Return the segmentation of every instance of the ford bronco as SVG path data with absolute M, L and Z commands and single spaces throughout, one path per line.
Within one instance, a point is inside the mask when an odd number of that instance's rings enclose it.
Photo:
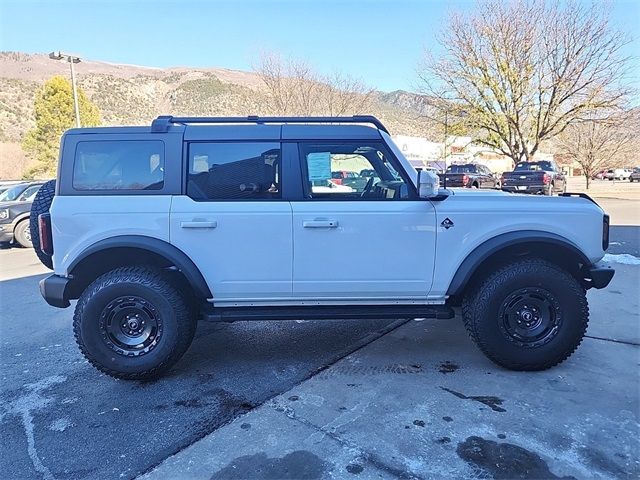
M 118 127 L 71 129 L 62 136 L 57 181 L 44 185 L 34 202 L 31 229 L 39 258 L 55 272 L 40 283 L 41 294 L 50 305 L 64 308 L 77 298 L 73 323 L 76 342 L 89 362 L 104 373 L 124 379 L 151 378 L 166 372 L 190 346 L 198 319 L 213 321 L 314 319 L 419 318 L 452 319 L 459 304 L 468 333 L 485 355 L 500 366 L 517 370 L 543 370 L 564 361 L 580 344 L 588 324 L 587 288 L 605 288 L 615 271 L 599 263 L 608 245 L 609 217 L 585 194 L 565 194 L 559 197 L 529 197 L 504 192 L 440 188 L 437 174 L 415 170 L 392 141 L 384 125 L 373 116 L 292 118 L 288 117 L 191 118 L 164 116 L 156 118 L 150 127 Z M 366 181 L 348 188 L 329 188 L 333 171 L 375 171 Z M 366 258 L 342 268 L 332 260 L 337 257 Z

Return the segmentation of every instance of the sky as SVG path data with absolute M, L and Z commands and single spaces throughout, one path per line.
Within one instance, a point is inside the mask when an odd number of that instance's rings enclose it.
M 33 53 L 47 53 L 54 50 L 67 51 L 91 60 L 159 67 L 183 66 L 196 67 L 220 67 L 250 71 L 262 52 L 275 52 L 305 60 L 322 73 L 340 72 L 361 79 L 368 85 L 384 91 L 416 89 L 416 69 L 426 47 L 438 53 L 436 35 L 452 11 L 474 11 L 475 0 L 296 0 L 209 0 L 98 0 L 94 1 L 26 0 L 0 0 L 0 49 Z M 640 31 L 640 0 L 611 0 L 612 23 L 618 28 L 636 36 Z M 640 39 L 635 37 L 627 53 L 634 56 L 635 78 L 640 80 Z

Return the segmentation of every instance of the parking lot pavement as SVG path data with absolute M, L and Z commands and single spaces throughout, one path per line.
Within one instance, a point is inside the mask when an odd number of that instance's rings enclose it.
M 39 478 L 132 478 L 278 393 L 286 391 L 324 367 L 388 331 L 396 323 L 388 321 L 314 322 L 243 322 L 232 324 L 200 324 L 193 344 L 181 362 L 164 379 L 151 383 L 118 381 L 100 374 L 83 359 L 74 343 L 71 325 L 73 310 L 48 307 L 39 294 L 37 284 L 44 271 L 30 249 L 0 250 L 1 294 L 0 329 L 0 471 L 6 479 Z
M 460 317 L 452 321 L 433 320 L 411 321 L 253 411 L 244 415 L 166 461 L 142 478 L 146 480 L 170 478 L 345 478 L 360 474 L 362 478 L 636 478 L 640 475 L 640 400 L 638 316 L 638 290 L 640 283 L 640 265 L 615 265 L 620 270 L 607 291 L 590 291 L 589 296 L 592 314 L 588 334 L 576 353 L 566 362 L 546 372 L 510 372 L 490 363 L 467 338 Z

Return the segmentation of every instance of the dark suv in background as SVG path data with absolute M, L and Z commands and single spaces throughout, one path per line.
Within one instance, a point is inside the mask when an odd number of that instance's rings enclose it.
M 32 247 L 32 243 L 29 224 L 30 213 L 33 200 L 36 194 L 45 181 L 19 183 L 11 186 L 0 194 L 0 243 L 5 244 L 14 242 L 24 247 L 28 248 Z

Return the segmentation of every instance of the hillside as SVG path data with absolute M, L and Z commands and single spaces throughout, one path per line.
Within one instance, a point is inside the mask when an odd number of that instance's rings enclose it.
M 77 66 L 78 84 L 99 107 L 104 125 L 132 125 L 149 124 L 154 117 L 161 114 L 188 115 L 234 115 L 265 114 L 266 96 L 260 78 L 254 73 L 218 68 L 194 68 L 178 67 L 165 69 L 91 61 L 84 61 Z M 0 52 L 0 177 L 16 176 L 15 167 L 26 163 L 18 145 L 26 131 L 34 125 L 33 100 L 35 92 L 46 80 L 55 75 L 70 75 L 67 62 L 52 61 L 44 54 L 33 55 L 16 52 Z M 377 115 L 394 134 L 425 135 L 425 127 L 420 117 L 421 97 L 412 93 L 399 91 L 389 93 L 375 92 L 370 112 L 358 112 Z

